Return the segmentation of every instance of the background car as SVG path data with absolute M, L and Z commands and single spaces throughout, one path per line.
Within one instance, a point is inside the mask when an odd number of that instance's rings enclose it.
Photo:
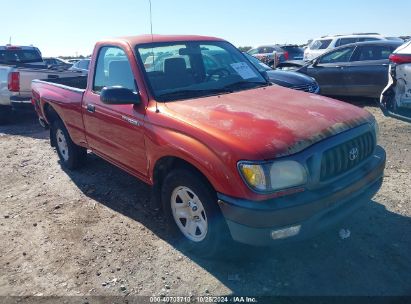
M 296 70 L 316 79 L 321 89 L 320 93 L 323 95 L 336 96 L 351 96 L 379 98 L 388 81 L 389 55 L 402 44 L 400 42 L 390 41 L 385 41 L 367 42 L 351 44 L 337 48 L 324 54 L 300 68 Z
M 403 43 L 407 41 L 399 37 L 384 37 L 388 40 L 395 41 Z
M 47 58 L 43 58 L 43 60 L 50 68 L 59 69 L 68 69 L 74 65 L 60 58 L 49 57 Z
M 285 59 L 284 61 L 291 60 L 303 60 L 304 56 L 304 49 L 301 47 L 297 45 L 280 45 L 281 49 L 285 51 L 284 55 Z
M 380 41 L 389 40 L 389 39 L 377 33 L 357 33 L 359 34 L 343 35 L 324 36 L 313 40 L 308 46 L 304 52 L 304 60 L 307 61 L 312 60 L 325 53 L 335 48 L 349 44 L 360 42 L 376 41 Z M 399 41 L 403 43 L 403 40 Z
M 297 72 L 289 71 L 274 70 L 267 65 L 260 61 L 256 58 L 246 53 L 243 53 L 257 69 L 262 73 L 267 73 L 268 79 L 269 81 L 278 85 L 297 90 L 299 90 L 311 93 L 319 93 L 320 89 L 318 83 L 312 78 L 303 74 Z
M 42 68 L 47 68 L 42 58 L 41 52 L 37 47 L 31 46 L 17 46 L 8 44 L 4 46 L 0 46 L 0 65 L 11 65 L 22 66 L 26 65 L 26 66 Z
M 304 55 L 304 50 L 297 45 L 280 45 L 273 45 L 261 46 L 250 50 L 248 53 L 271 67 L 275 67 L 279 63 L 289 60 L 302 60 Z
M 390 57 L 389 82 L 381 97 L 380 103 L 383 111 L 386 115 L 396 117 L 411 122 L 411 41 L 409 41 L 396 50 Z
M 69 70 L 74 71 L 80 71 L 84 74 L 88 74 L 89 67 L 91 59 L 81 59 L 72 66 Z
M 81 58 L 71 58 L 73 59 L 68 59 L 67 61 L 72 64 L 74 64 L 81 60 Z

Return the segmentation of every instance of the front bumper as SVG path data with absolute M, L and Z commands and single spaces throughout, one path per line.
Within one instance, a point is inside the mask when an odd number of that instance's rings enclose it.
M 385 151 L 379 145 L 374 154 L 366 163 L 329 185 L 321 189 L 308 191 L 284 197 L 261 202 L 256 202 L 238 199 L 218 194 L 219 204 L 228 226 L 232 237 L 235 241 L 252 245 L 261 246 L 276 244 L 280 241 L 289 240 L 300 240 L 314 236 L 328 227 L 334 225 L 365 203 L 368 203 L 379 190 L 382 184 L 386 159 Z M 280 235 L 284 235 L 289 229 L 293 236 L 277 238 Z

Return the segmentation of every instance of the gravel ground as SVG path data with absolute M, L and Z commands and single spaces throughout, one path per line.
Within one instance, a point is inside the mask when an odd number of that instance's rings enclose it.
M 172 246 L 163 219 L 148 208 L 149 187 L 92 154 L 85 168 L 75 172 L 62 171 L 56 153 L 49 147 L 48 133 L 40 128 L 33 117 L 20 118 L 15 124 L 0 127 L 0 199 L 0 296 L 43 295 L 65 296 L 70 295 L 233 295 L 411 295 L 411 153 L 411 124 L 383 117 L 378 108 L 368 104 L 361 104 L 378 118 L 381 130 L 381 144 L 387 149 L 388 161 L 383 188 L 372 201 L 338 226 L 317 237 L 306 242 L 268 249 L 243 247 L 250 253 L 245 260 L 203 260 L 180 252 Z M 350 237 L 343 240 L 339 235 L 340 229 L 349 229 Z

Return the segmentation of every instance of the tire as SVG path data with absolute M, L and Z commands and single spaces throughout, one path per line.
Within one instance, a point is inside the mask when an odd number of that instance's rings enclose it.
M 384 96 L 382 102 L 384 108 L 389 111 L 395 113 L 397 110 L 397 105 L 395 101 L 395 97 L 394 92 L 390 92 Z
M 7 106 L 0 106 L 0 125 L 5 125 L 11 122 L 11 117 L 13 113 L 12 113 L 11 109 Z
M 73 143 L 66 128 L 61 120 L 58 119 L 53 122 L 51 130 L 52 142 L 55 147 L 59 157 L 62 165 L 68 169 L 73 170 L 79 168 L 83 164 L 87 154 L 87 149 L 79 146 Z
M 225 247 L 232 242 L 231 238 L 228 233 L 228 228 L 218 206 L 216 193 L 202 176 L 193 170 L 185 169 L 179 169 L 168 174 L 163 183 L 162 190 L 162 201 L 163 209 L 169 225 L 170 230 L 176 241 L 176 247 L 200 257 L 215 257 L 222 253 Z

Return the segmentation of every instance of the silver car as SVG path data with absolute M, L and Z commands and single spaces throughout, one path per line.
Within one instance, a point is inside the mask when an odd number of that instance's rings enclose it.
M 264 63 L 270 66 L 275 68 L 278 64 L 290 60 L 303 60 L 304 50 L 297 45 L 283 45 L 277 44 L 275 45 L 271 45 L 261 46 L 250 50 L 246 53 L 255 57 Z
M 389 82 L 382 94 L 380 101 L 381 108 L 386 115 L 394 117 L 411 122 L 411 40 L 397 49 L 390 57 Z
M 71 71 L 75 71 L 80 72 L 84 75 L 87 75 L 89 70 L 90 61 L 92 61 L 89 59 L 80 59 L 80 60 L 73 64 L 74 65 L 70 68 L 68 69 Z

